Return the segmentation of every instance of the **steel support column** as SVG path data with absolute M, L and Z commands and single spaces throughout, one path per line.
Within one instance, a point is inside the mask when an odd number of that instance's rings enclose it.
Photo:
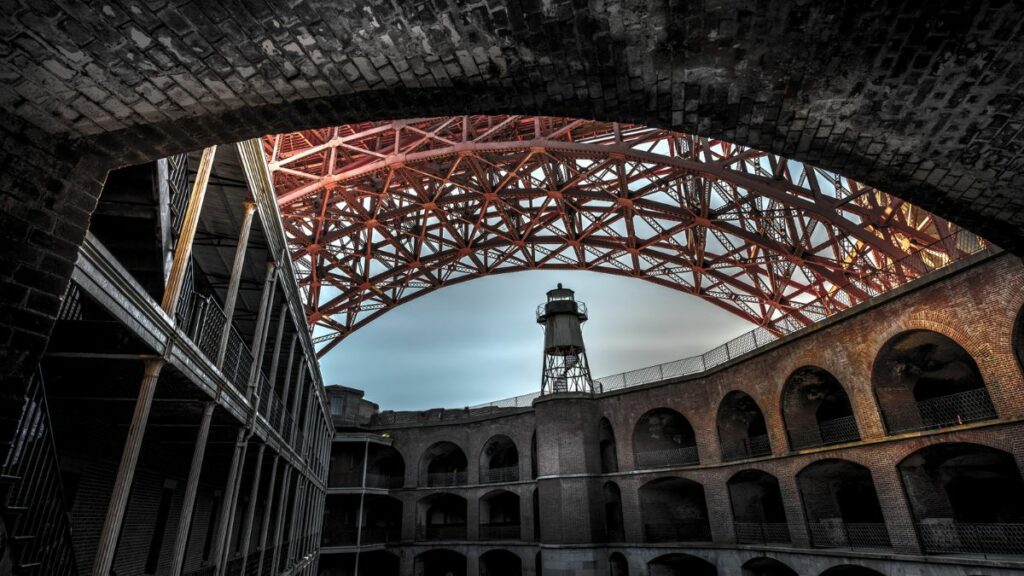
M 243 220 L 237 244 L 225 301 L 225 321 L 220 340 L 217 357 L 216 365 L 222 368 L 231 331 L 233 317 L 247 248 L 248 240 L 255 210 L 255 203 L 246 202 L 244 211 Z
M 268 488 L 265 509 L 261 529 L 258 547 L 260 551 L 256 573 L 256 576 L 261 576 L 263 568 L 270 522 L 274 508 L 273 504 L 277 481 L 278 467 L 280 456 L 275 454 L 271 463 L 270 482 Z
M 187 544 L 200 476 L 203 464 L 206 446 L 213 413 L 216 406 L 215 402 L 206 402 L 204 407 L 202 419 L 200 423 L 184 496 L 172 553 L 170 572 L 171 576 L 178 576 L 182 573 Z
M 250 493 L 249 502 L 243 527 L 241 547 L 242 560 L 241 573 L 245 575 L 248 560 L 251 537 L 254 518 L 261 483 L 262 467 L 266 446 L 266 444 L 260 444 Z

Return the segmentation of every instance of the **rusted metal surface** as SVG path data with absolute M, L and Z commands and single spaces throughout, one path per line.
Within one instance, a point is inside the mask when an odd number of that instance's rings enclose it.
M 457 116 L 401 121 L 361 123 L 264 137 L 263 143 L 310 324 L 321 356 L 352 332 L 396 306 L 444 286 L 491 274 L 543 268 L 588 270 L 638 278 L 696 295 L 769 330 L 780 320 L 806 325 L 967 255 L 968 250 L 950 240 L 959 230 L 948 222 L 892 196 L 839 175 L 778 156 L 722 141 L 640 126 L 565 118 L 505 116 Z

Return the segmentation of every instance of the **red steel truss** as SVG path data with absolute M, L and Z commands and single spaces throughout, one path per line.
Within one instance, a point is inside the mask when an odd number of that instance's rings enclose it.
M 566 118 L 506 116 L 463 116 L 354 124 L 264 137 L 264 145 L 315 339 L 324 355 L 347 335 L 396 306 L 444 286 L 490 274 L 542 268 L 589 270 L 639 278 L 698 296 L 757 324 L 769 327 L 783 317 L 807 324 L 964 255 L 950 239 L 957 229 L 948 222 L 885 193 L 830 172 L 775 155 L 721 141 L 649 127 Z M 870 275 L 883 268 L 895 273 Z

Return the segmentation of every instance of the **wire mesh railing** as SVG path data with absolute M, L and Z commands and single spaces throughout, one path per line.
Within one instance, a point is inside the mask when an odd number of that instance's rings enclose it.
M 967 257 L 981 252 L 991 247 L 989 243 L 969 231 L 959 230 L 953 234 L 940 238 L 897 261 L 863 276 L 851 278 L 844 284 L 835 286 L 831 301 L 840 304 L 841 308 L 827 309 L 817 301 L 795 306 L 794 311 L 775 320 L 770 327 L 758 327 L 702 354 L 595 379 L 594 388 L 598 393 L 627 388 L 706 372 L 807 327 L 806 323 L 796 319 L 800 317 L 811 320 L 812 324 L 865 301 L 864 297 L 855 301 L 849 297 L 849 291 L 858 291 L 870 299 L 938 271 Z M 468 407 L 469 412 L 490 408 L 505 408 L 528 407 L 541 394 L 537 392 Z M 938 248 L 957 251 L 961 257 L 922 257 Z M 400 418 L 394 418 L 389 424 L 401 424 Z
M 459 471 L 441 472 L 431 473 L 427 474 L 427 487 L 442 487 L 463 485 L 467 484 L 467 473 L 464 469 Z
M 917 524 L 922 549 L 928 554 L 968 554 L 991 555 L 1017 555 L 1024 554 L 1024 523 L 969 523 L 959 522 L 951 519 L 932 519 Z
M 708 542 L 712 541 L 710 525 L 707 520 L 696 520 L 692 521 L 682 521 L 667 523 L 644 523 L 644 530 L 645 542 L 654 543 L 685 542 Z
M 42 373 L 38 371 L 30 382 L 16 432 L 0 471 L 0 494 L 3 494 L 3 514 L 11 548 L 15 573 L 73 576 L 78 573 L 71 538 L 71 528 L 59 469 Z
M 996 418 L 997 414 L 986 389 L 983 387 L 920 401 L 914 402 L 913 409 L 909 410 L 898 407 L 883 411 L 888 431 L 894 433 L 934 429 Z
M 467 540 L 467 527 L 465 523 L 449 523 L 447 524 L 432 524 L 421 526 L 418 531 L 418 539 L 423 540 Z
M 519 523 L 483 523 L 479 525 L 479 539 L 484 540 L 519 540 L 521 537 L 521 527 Z
M 889 548 L 891 545 L 887 529 L 884 523 L 852 523 L 837 519 L 829 521 L 807 522 L 811 545 L 818 548 Z
M 766 434 L 724 441 L 722 442 L 721 451 L 723 461 L 729 461 L 771 455 L 771 450 L 769 438 Z
M 734 527 L 737 543 L 742 544 L 763 544 L 788 543 L 791 541 L 791 537 L 788 523 L 738 522 L 734 522 Z
M 638 466 L 642 469 L 655 468 L 669 466 L 678 466 L 695 465 L 699 463 L 699 458 L 697 446 L 686 446 L 677 448 L 636 451 L 636 457 Z
M 802 427 L 787 429 L 787 434 L 791 448 L 795 450 L 856 441 L 860 439 L 859 431 L 854 416 L 853 415 L 819 421 L 816 426 Z
M 518 466 L 506 466 L 508 467 L 489 468 L 481 471 L 481 483 L 500 483 L 515 482 L 519 480 L 519 470 Z

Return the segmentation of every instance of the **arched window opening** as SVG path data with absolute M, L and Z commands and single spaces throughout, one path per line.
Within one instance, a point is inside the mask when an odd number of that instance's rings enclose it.
M 778 560 L 766 557 L 759 557 L 750 560 L 743 564 L 742 569 L 742 576 L 798 576 L 797 572 L 785 564 Z
M 717 426 L 723 461 L 727 461 L 769 455 L 771 450 L 765 419 L 761 410 L 753 398 L 741 391 L 731 391 L 722 399 L 717 416 Z
M 917 451 L 898 465 L 917 526 L 922 546 L 928 553 L 1024 554 L 1024 482 L 1014 457 L 1009 453 L 983 446 L 965 443 L 950 443 L 930 446 Z
M 466 540 L 466 535 L 467 504 L 465 499 L 457 495 L 446 493 L 439 493 L 424 497 L 418 503 L 418 540 Z
M 522 562 L 519 556 L 507 550 L 499 549 L 487 551 L 480 556 L 480 576 L 521 576 L 522 572 Z
M 790 543 L 790 534 L 778 480 L 773 475 L 757 470 L 745 470 L 734 475 L 727 483 L 732 509 L 737 542 L 744 544 L 777 543 Z
M 678 465 L 693 465 L 699 463 L 699 459 L 694 430 L 686 418 L 674 410 L 663 408 L 659 408 L 648 412 L 641 417 L 634 430 L 634 446 L 638 468 L 642 469 Z
M 1011 340 L 1011 344 L 1020 370 L 1024 373 L 1024 305 L 1018 313 L 1014 323 L 1013 332 Z
M 535 480 L 539 475 L 538 462 L 537 439 L 536 431 L 534 431 L 531 438 L 531 450 L 530 454 L 531 462 L 531 478 Z
M 481 497 L 479 504 L 479 515 L 480 521 L 479 530 L 480 540 L 517 540 L 521 539 L 520 520 L 520 500 L 518 495 L 512 492 L 504 490 L 496 490 Z
M 519 480 L 519 458 L 518 451 L 513 441 L 505 435 L 495 435 L 485 444 L 480 456 L 480 483 L 497 483 L 514 482 Z
M 393 489 L 400 488 L 405 484 L 405 464 L 402 455 L 394 447 L 371 444 L 368 451 L 368 457 L 366 481 L 366 487 Z
M 400 560 L 397 555 L 383 550 L 361 552 L 359 564 L 359 574 L 371 574 L 375 576 L 400 576 Z M 319 557 L 317 576 L 350 576 L 355 574 L 355 554 L 324 554 Z
M 947 336 L 928 330 L 915 330 L 894 336 L 881 348 L 875 361 L 872 373 L 873 385 L 888 433 L 939 428 L 994 418 L 996 413 L 977 365 L 972 357 L 958 344 Z
M 625 542 L 623 515 L 621 499 L 621 491 L 616 483 L 610 481 L 605 483 L 603 490 L 604 496 L 604 501 L 605 537 L 608 542 Z
M 617 452 L 613 428 L 607 418 L 601 418 L 599 425 L 599 443 L 600 455 L 601 473 L 605 474 L 618 472 L 618 467 Z
M 416 576 L 467 576 L 467 562 L 465 556 L 455 551 L 444 549 L 432 549 L 417 555 L 414 562 L 414 568 Z
M 403 505 L 401 501 L 390 496 L 367 494 L 364 501 L 364 513 L 365 521 L 361 532 L 360 543 L 365 544 L 392 543 L 401 541 L 401 530 Z
M 649 572 L 650 576 L 717 576 L 718 572 L 714 565 L 703 559 L 685 554 L 674 553 L 657 557 L 648 563 Z
M 847 547 L 870 548 L 888 548 L 890 543 L 871 473 L 866 467 L 847 461 L 832 459 L 816 461 L 804 468 L 797 476 L 797 484 L 804 505 L 812 546 L 824 548 Z
M 467 484 L 467 459 L 461 448 L 450 442 L 438 442 L 424 451 L 421 462 L 421 484 L 430 487 L 454 486 Z
M 534 541 L 541 541 L 541 512 L 539 500 L 539 490 L 535 488 L 532 493 L 533 531 L 533 537 Z
M 618 552 L 615 552 L 610 555 L 608 560 L 609 564 L 609 576 L 629 576 L 628 562 L 624 555 Z
M 820 576 L 884 576 L 882 573 L 862 566 L 852 565 L 843 565 L 832 567 L 822 572 Z
M 712 540 L 703 486 L 695 481 L 676 477 L 667 477 L 653 480 L 641 487 L 639 491 L 642 518 L 644 523 L 644 536 L 646 542 L 686 542 L 693 541 L 704 542 Z
M 824 369 L 812 366 L 805 366 L 795 371 L 788 379 L 784 387 L 782 402 L 783 416 L 791 448 L 795 450 L 859 440 L 860 436 L 849 399 L 843 387 L 834 376 Z

